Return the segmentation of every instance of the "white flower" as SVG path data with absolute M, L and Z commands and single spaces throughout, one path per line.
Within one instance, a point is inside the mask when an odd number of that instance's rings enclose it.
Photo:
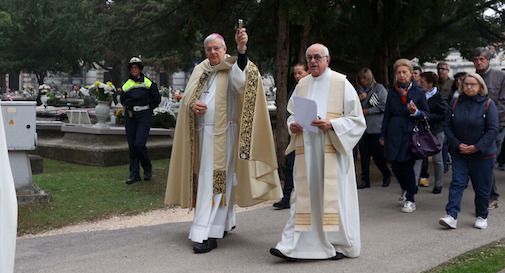
M 51 88 L 50 86 L 46 84 L 43 84 L 39 86 L 39 90 L 44 90 L 48 91 L 52 89 Z
M 154 109 L 153 112 L 155 116 L 158 115 L 165 114 L 167 113 L 173 116 L 175 116 L 175 114 L 171 111 L 168 109 L 164 107 L 158 107 Z

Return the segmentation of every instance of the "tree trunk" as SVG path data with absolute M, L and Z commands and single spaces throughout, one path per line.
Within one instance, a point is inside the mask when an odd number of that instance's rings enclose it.
M 310 17 L 306 16 L 303 28 L 302 36 L 300 41 L 298 53 L 298 58 L 297 62 L 300 63 L 305 63 L 305 53 L 306 49 L 308 46 L 308 40 L 311 28 L 311 24 Z
M 117 87 L 121 87 L 124 81 L 123 81 L 121 73 L 121 69 L 124 69 L 124 66 L 123 68 L 120 62 L 112 65 L 112 69 L 110 72 L 112 83 Z
M 35 72 L 36 77 L 39 85 L 40 85 L 44 84 L 44 80 L 47 75 L 47 72 L 43 71 L 45 72 Z
M 277 108 L 276 113 L 276 126 L 275 135 L 276 151 L 279 169 L 279 174 L 282 180 L 284 179 L 285 157 L 284 152 L 287 146 L 289 139 L 286 122 L 287 95 L 288 91 L 287 88 L 289 65 L 289 30 L 287 13 L 286 9 L 287 5 L 283 5 L 283 0 L 278 1 L 278 23 L 276 48 L 275 67 L 276 67 L 275 80 L 277 89 L 276 96 L 276 104 Z
M 0 94 L 6 92 L 7 88 L 6 81 L 6 73 L 0 73 Z

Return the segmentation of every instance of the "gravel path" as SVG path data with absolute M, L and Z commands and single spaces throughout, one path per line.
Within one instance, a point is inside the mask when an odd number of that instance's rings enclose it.
M 18 237 L 19 239 L 43 237 L 74 233 L 110 230 L 114 230 L 146 226 L 152 226 L 169 223 L 186 222 L 192 221 L 194 212 L 194 210 L 175 208 L 163 208 L 136 215 L 122 215 L 114 216 L 110 218 L 97 221 L 79 223 L 79 224 L 68 226 L 58 229 L 51 230 L 46 232 L 35 234 L 28 234 Z M 237 212 L 240 213 L 245 211 L 249 211 L 264 207 L 271 206 L 274 202 L 264 202 L 252 207 L 244 208 L 237 207 Z

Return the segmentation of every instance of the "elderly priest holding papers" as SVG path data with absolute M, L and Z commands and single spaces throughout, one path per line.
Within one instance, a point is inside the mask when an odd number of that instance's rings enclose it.
M 276 247 L 269 250 L 271 254 L 289 261 L 295 261 L 299 259 L 336 260 L 346 257 L 358 257 L 360 253 L 360 232 L 359 209 L 352 149 L 359 141 L 366 128 L 366 124 L 359 99 L 355 90 L 344 75 L 331 70 L 328 66 L 330 61 L 329 50 L 323 44 L 313 44 L 306 51 L 306 60 L 308 64 L 310 75 L 300 80 L 288 104 L 288 110 L 292 115 L 288 120 L 288 127 L 292 137 L 286 153 L 295 150 L 294 185 L 294 192 L 292 196 L 290 216 L 282 234 L 281 240 Z M 313 116 L 311 124 L 300 125 L 297 120 L 305 120 L 299 113 Z M 296 97 L 301 97 L 312 100 L 317 107 L 312 107 L 307 103 L 302 107 L 296 103 L 302 101 Z

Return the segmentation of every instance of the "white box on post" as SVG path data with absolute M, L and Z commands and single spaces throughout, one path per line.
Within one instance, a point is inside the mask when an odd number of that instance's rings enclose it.
M 1 101 L 0 108 L 2 112 L 3 120 L 3 124 L 5 129 L 7 144 L 9 152 L 9 158 L 15 183 L 16 190 L 28 190 L 33 188 L 32 179 L 32 173 L 27 151 L 36 149 L 36 143 L 36 102 L 32 101 L 27 102 L 13 101 Z

